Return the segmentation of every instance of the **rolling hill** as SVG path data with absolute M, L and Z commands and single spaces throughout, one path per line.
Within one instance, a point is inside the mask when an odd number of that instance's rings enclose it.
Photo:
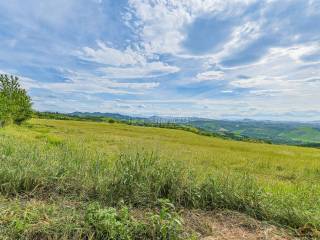
M 107 117 L 116 119 L 122 121 L 130 121 L 138 123 L 155 123 L 162 124 L 167 123 L 185 125 L 197 128 L 201 131 L 215 134 L 237 140 L 244 138 L 245 139 L 261 140 L 267 142 L 277 144 L 298 145 L 316 147 L 320 147 L 320 124 L 317 122 L 308 122 L 303 123 L 299 122 L 292 122 L 260 121 L 247 119 L 243 120 L 215 120 L 203 118 L 187 117 L 161 117 L 157 116 L 147 117 L 134 117 L 126 115 L 110 113 L 103 113 L 97 112 L 93 113 L 85 112 L 86 113 L 75 112 L 75 113 L 68 114 L 72 116 L 89 117 Z
M 313 146 L 320 146 L 320 125 L 316 123 L 283 122 L 263 121 L 245 120 L 241 121 L 219 120 L 206 120 L 204 121 L 195 121 L 189 122 L 190 125 L 206 131 L 217 133 L 231 133 L 240 136 L 245 136 L 254 139 L 259 139 L 273 143 L 278 144 L 298 145 Z
M 319 176 L 320 168 L 320 153 L 319 149 L 244 142 L 204 136 L 182 130 L 137 126 L 119 123 L 64 120 L 33 119 L 22 126 L 10 126 L 0 130 L 0 200 L 0 235 L 18 239 L 88 239 L 92 235 L 94 239 L 125 229 L 129 230 L 109 239 L 152 239 L 152 233 L 161 236 L 161 229 L 167 229 L 170 239 L 196 239 L 208 236 L 217 236 L 206 227 L 210 217 L 210 225 L 221 216 L 227 216 L 226 209 L 234 216 L 238 216 L 236 212 L 244 214 L 241 221 L 251 221 L 248 216 L 284 227 L 275 231 L 285 232 L 285 237 L 276 239 L 294 239 L 293 234 L 300 237 L 310 236 L 316 237 L 320 228 Z M 259 222 L 256 228 L 264 229 Z M 240 232 L 245 230 L 239 226 L 237 228 Z M 223 223 L 215 222 L 216 226 Z

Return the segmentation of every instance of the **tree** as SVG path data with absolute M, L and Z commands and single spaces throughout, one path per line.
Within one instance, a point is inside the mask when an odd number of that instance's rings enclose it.
M 20 86 L 18 77 L 10 76 L 4 74 L 0 74 L 0 127 L 12 123 L 19 124 L 32 117 L 32 107 L 31 98 L 27 94 L 26 90 Z

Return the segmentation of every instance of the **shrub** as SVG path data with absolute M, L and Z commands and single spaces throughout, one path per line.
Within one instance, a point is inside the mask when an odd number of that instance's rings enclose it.
M 110 119 L 109 118 L 108 123 L 115 123 L 115 120 L 114 119 Z
M 88 208 L 86 214 L 85 219 L 88 224 L 92 227 L 95 233 L 95 239 L 106 239 L 115 240 L 119 239 L 128 240 L 132 239 L 132 233 L 134 229 L 134 220 L 130 217 L 128 208 L 124 207 L 118 211 L 114 208 L 111 207 L 107 208 L 103 208 L 98 204 L 91 204 Z

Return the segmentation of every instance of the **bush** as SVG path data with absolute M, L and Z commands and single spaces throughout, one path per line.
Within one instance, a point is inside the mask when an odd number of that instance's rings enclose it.
M 106 239 L 115 240 L 120 239 L 127 240 L 132 239 L 132 232 L 134 231 L 135 225 L 134 219 L 130 217 L 128 208 L 124 207 L 118 211 L 114 208 L 111 207 L 107 208 L 103 208 L 98 204 L 92 204 L 88 207 L 85 218 L 86 222 L 90 225 L 95 233 L 95 239 Z
M 110 119 L 109 118 L 108 123 L 112 123 L 110 124 L 115 123 L 115 120 L 114 119 Z
M 32 105 L 30 97 L 27 95 L 26 90 L 22 89 L 19 83 L 18 77 L 15 77 L 1 74 L 0 77 L 0 126 L 4 126 L 11 123 L 20 124 L 28 119 L 32 117 Z

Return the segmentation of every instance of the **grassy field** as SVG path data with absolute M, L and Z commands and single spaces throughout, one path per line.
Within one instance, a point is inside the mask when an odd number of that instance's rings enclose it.
M 120 124 L 34 119 L 22 126 L 10 126 L 0 130 L 0 189 L 2 197 L 0 209 L 0 235 L 22 239 L 62 239 L 102 239 L 106 235 L 110 239 L 186 239 L 180 230 L 179 218 L 171 202 L 178 208 L 211 210 L 216 209 L 227 209 L 243 212 L 258 219 L 295 229 L 306 236 L 316 237 L 320 228 L 320 149 L 230 141 L 217 138 L 201 136 L 188 132 L 177 130 L 131 126 Z M 127 216 L 129 209 L 159 209 L 147 214 L 142 222 Z M 153 228 L 144 227 L 151 223 Z M 165 201 L 158 199 L 169 199 L 170 203 Z M 123 234 L 118 236 L 115 232 Z

